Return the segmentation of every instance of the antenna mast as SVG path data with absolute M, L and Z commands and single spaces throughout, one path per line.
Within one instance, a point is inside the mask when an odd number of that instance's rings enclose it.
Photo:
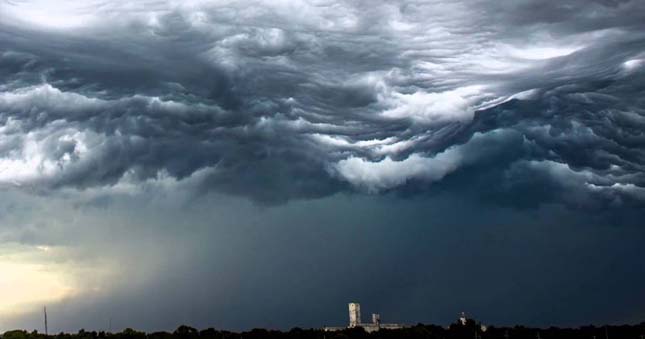
M 45 332 L 46 337 L 48 334 L 48 326 L 47 313 L 46 306 L 44 306 L 44 318 Z

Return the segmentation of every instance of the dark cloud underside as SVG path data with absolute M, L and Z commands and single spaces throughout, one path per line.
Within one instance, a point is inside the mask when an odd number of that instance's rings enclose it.
M 4 181 L 50 187 L 112 185 L 127 176 L 141 181 L 165 173 L 180 180 L 208 168 L 203 186 L 268 202 L 323 196 L 354 188 L 371 190 L 398 189 L 410 181 L 437 181 L 456 170 L 484 164 L 486 157 L 459 151 L 471 142 L 490 143 L 505 160 L 488 166 L 499 173 L 494 184 L 512 189 L 519 177 L 538 175 L 567 193 L 554 199 L 579 204 L 589 200 L 619 204 L 639 204 L 643 199 L 642 94 L 643 73 L 640 66 L 644 41 L 640 29 L 639 2 L 569 2 L 544 6 L 528 1 L 503 6 L 480 3 L 469 9 L 460 4 L 402 3 L 394 5 L 336 4 L 350 11 L 330 22 L 291 20 L 280 6 L 253 9 L 214 5 L 202 7 L 198 15 L 178 6 L 157 11 L 154 22 L 133 11 L 116 18 L 116 9 L 104 9 L 116 24 L 98 24 L 80 34 L 44 31 L 5 21 L 2 32 L 2 99 Z M 398 162 L 404 165 L 411 155 L 419 155 L 418 170 L 391 174 Z M 441 152 L 459 153 L 439 174 L 432 163 Z M 463 11 L 439 17 L 436 23 L 420 15 L 455 7 Z M 33 166 L 34 161 L 42 166 L 29 175 L 9 174 L 13 166 Z M 502 135 L 516 133 L 522 140 L 495 147 L 501 142 L 492 132 Z M 305 8 L 325 17 L 330 9 L 326 5 L 310 5 Z M 533 50 L 520 43 L 526 36 L 533 45 L 556 45 Z M 501 47 L 510 49 L 505 60 L 493 60 Z M 233 24 L 234 15 L 248 15 L 248 24 Z M 27 143 L 35 143 L 38 154 L 27 154 Z M 563 176 L 578 178 L 577 182 L 562 184 Z M 575 52 L 565 51 L 567 42 L 577 44 Z M 510 97 L 502 104 L 485 104 Z M 495 61 L 499 69 L 485 70 Z M 438 33 L 418 36 L 427 29 Z M 475 16 L 470 28 L 464 20 Z M 475 133 L 488 141 L 475 141 Z M 530 95 L 512 96 L 530 90 Z M 390 157 L 395 164 L 382 163 Z

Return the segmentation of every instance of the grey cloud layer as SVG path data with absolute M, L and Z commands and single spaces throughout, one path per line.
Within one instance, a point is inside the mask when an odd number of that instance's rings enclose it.
M 645 201 L 643 144 L 645 63 L 644 4 L 639 1 L 570 1 L 548 4 L 531 0 L 498 5 L 487 2 L 294 2 L 158 4 L 134 9 L 116 2 L 97 7 L 98 19 L 83 29 L 49 30 L 1 16 L 0 90 L 0 182 L 48 189 L 69 186 L 80 188 L 113 185 L 124 180 L 143 181 L 167 175 L 180 180 L 199 174 L 200 189 L 222 191 L 272 203 L 293 199 L 319 197 L 346 190 L 387 191 L 431 190 L 436 186 L 458 191 L 472 183 L 502 202 L 504 196 L 536 191 L 534 204 L 559 201 L 575 206 L 603 206 L 640 205 Z

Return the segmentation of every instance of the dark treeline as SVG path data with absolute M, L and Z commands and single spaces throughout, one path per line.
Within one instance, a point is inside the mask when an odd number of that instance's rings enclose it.
M 420 324 L 403 329 L 393 330 L 381 330 L 376 332 L 368 333 L 361 328 L 346 329 L 342 331 L 332 332 L 326 332 L 320 329 L 308 329 L 294 328 L 287 332 L 274 330 L 259 329 L 243 332 L 234 332 L 212 329 L 199 330 L 186 326 L 181 326 L 173 332 L 159 332 L 147 333 L 129 329 L 116 333 L 111 333 L 81 330 L 75 334 L 62 333 L 48 336 L 36 331 L 30 332 L 22 330 L 17 330 L 5 332 L 1 339 L 266 339 L 341 339 L 345 338 L 384 339 L 416 338 L 441 339 L 579 339 L 645 339 L 645 322 L 638 325 L 606 326 L 599 327 L 593 326 L 587 326 L 576 328 L 532 328 L 520 326 L 510 327 L 497 327 L 491 326 L 484 328 L 470 320 L 466 325 L 453 324 L 446 328 L 441 326 Z

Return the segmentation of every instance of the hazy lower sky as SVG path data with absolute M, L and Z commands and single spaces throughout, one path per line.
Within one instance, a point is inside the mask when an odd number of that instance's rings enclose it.
M 486 323 L 548 326 L 635 322 L 645 319 L 645 0 L 625 0 L 400 0 L 132 1 L 0 0 L 0 331 L 16 328 L 42 329 L 42 306 L 48 305 L 50 332 L 113 329 L 172 330 L 180 324 L 228 329 L 314 327 L 347 323 L 347 301 L 361 302 L 364 313 L 379 312 L 385 322 L 449 324 L 461 310 Z

